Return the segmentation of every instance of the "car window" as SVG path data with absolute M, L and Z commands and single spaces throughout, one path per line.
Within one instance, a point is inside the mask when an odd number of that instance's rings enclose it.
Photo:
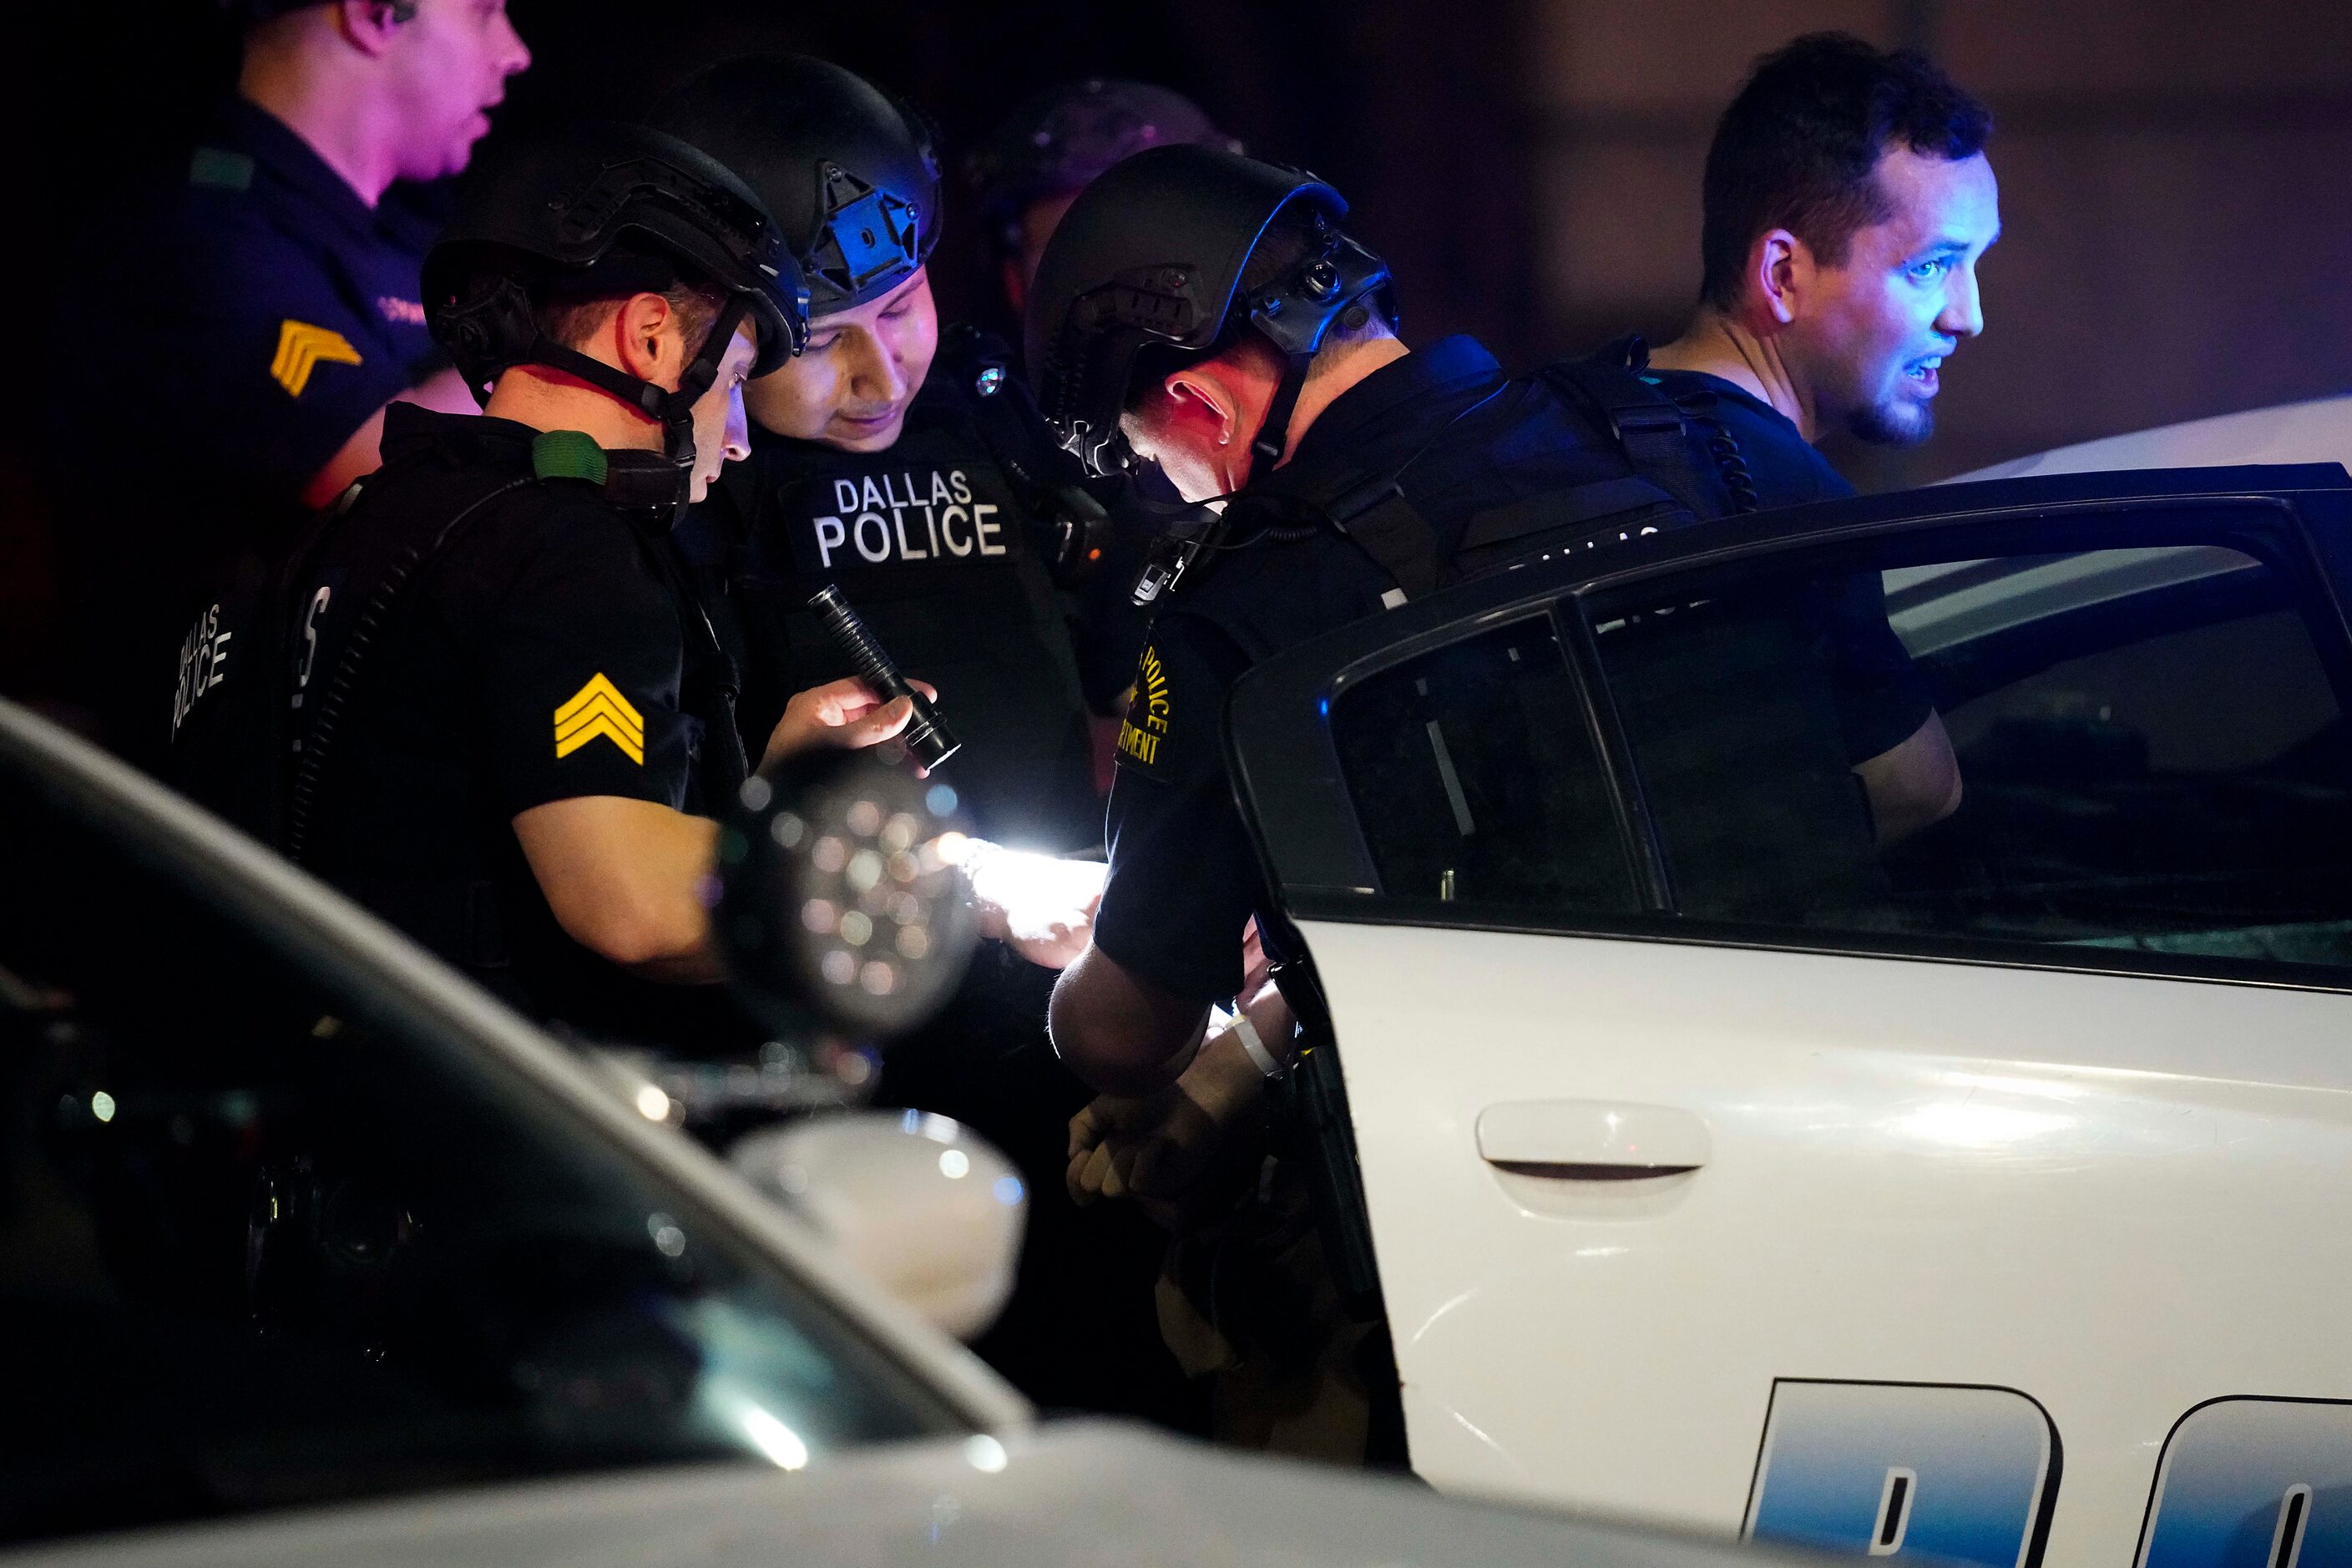
M 1592 605 L 1594 638 L 1665 858 L 1676 912 L 1699 919 L 1961 941 L 2046 943 L 2352 970 L 2352 741 L 2330 665 L 2342 656 L 2329 612 L 2292 558 L 2265 559 L 2259 548 L 2189 541 L 2057 553 L 1835 553 L 1615 594 Z
M 1331 732 L 1382 891 L 1392 897 L 1462 901 L 1510 909 L 1571 907 L 1626 910 L 1637 907 L 1630 862 L 1575 680 L 1549 617 L 1540 616 L 1486 632 L 1389 668 L 1346 689 L 1332 704 Z
M 961 1428 L 944 1403 L 726 1226 L 489 1058 L 406 1037 L 338 979 L 315 974 L 17 782 L 0 784 L 0 1373 L 10 1419 L 0 1429 L 0 1541 L 520 1477 L 740 1455 L 793 1468 L 835 1447 Z

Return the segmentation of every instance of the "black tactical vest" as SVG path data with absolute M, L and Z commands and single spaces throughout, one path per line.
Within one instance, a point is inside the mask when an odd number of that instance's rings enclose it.
M 330 881 L 530 1014 L 568 1019 L 615 1038 L 702 1040 L 735 1030 L 734 1014 L 714 989 L 660 986 L 625 974 L 557 930 L 507 820 L 485 806 L 469 825 L 467 874 L 352 879 L 333 862 L 336 841 L 393 826 L 356 821 L 343 803 L 351 735 L 369 725 L 375 675 L 433 581 L 480 535 L 511 523 L 517 511 L 544 504 L 552 475 L 488 470 L 432 450 L 396 459 L 361 483 L 278 558 L 244 560 L 190 631 L 179 664 L 169 783 Z M 685 638 L 680 708 L 703 727 L 684 809 L 698 816 L 720 814 L 748 774 L 733 720 L 737 677 L 679 563 L 662 541 L 663 524 L 650 517 L 632 529 L 649 570 L 670 586 Z
M 681 531 L 680 542 L 745 675 L 740 710 L 746 749 L 756 756 L 793 691 L 855 673 L 806 605 L 817 589 L 836 584 L 902 671 L 938 688 L 940 711 L 964 746 L 940 772 L 985 837 L 1049 852 L 1084 849 L 1100 842 L 1102 808 L 1091 782 L 1087 721 L 1061 598 L 1048 573 L 1045 528 L 978 429 L 971 388 L 935 369 L 892 448 L 869 455 L 758 434 L 751 461 L 730 466 L 714 496 Z

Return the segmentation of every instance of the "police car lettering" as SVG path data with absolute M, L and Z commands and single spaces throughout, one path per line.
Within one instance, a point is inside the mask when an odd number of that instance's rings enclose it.
M 1990 1386 L 1782 1379 L 1774 1385 L 1742 1536 L 1747 1539 L 1872 1557 L 1930 1556 L 1937 1561 L 1990 1568 L 2034 1568 L 2041 1561 L 2062 1461 L 2058 1430 L 2040 1403 L 2016 1390 Z
M 2136 1564 L 2141 1568 L 2305 1568 L 2352 1561 L 2352 1405 L 2341 1401 L 2241 1396 L 2214 1399 L 2184 1414 L 2168 1436 L 2158 1465 Z
M 203 694 L 222 683 L 226 674 L 228 648 L 234 634 L 219 628 L 220 605 L 211 605 L 196 618 L 180 651 L 172 726 L 175 736 L 187 716 Z
M 811 519 L 818 562 L 824 569 L 853 563 L 879 565 L 894 562 L 1003 557 L 1009 553 L 999 504 L 977 500 L 963 469 L 935 469 L 833 479 L 834 512 Z

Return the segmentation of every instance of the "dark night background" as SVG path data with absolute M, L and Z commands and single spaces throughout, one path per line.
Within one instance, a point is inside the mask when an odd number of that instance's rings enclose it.
M 511 0 L 536 65 L 512 84 L 499 129 L 573 114 L 635 110 L 703 60 L 785 47 L 827 55 L 910 97 L 940 125 L 951 165 L 1022 97 L 1087 74 L 1147 77 L 1191 94 L 1259 155 L 1315 169 L 1355 203 L 1355 228 L 1395 267 L 1410 342 L 1467 330 L 1516 368 L 1587 348 L 1628 329 L 1670 335 L 1696 289 L 1699 171 L 1711 122 L 1754 56 L 1803 31 L 1830 26 L 1928 49 L 1993 107 L 2006 237 L 1981 268 L 1989 330 L 1947 368 L 1937 439 L 1913 453 L 1830 450 L 1864 489 L 1916 483 L 2064 442 L 2352 388 L 2352 6 L 2257 0 L 860 0 L 824 6 L 747 0 Z M 36 310 L 65 260 L 43 249 L 131 165 L 173 153 L 233 74 L 234 41 L 205 0 L 121 0 L 39 9 L 17 38 L 12 244 L 0 247 L 7 299 Z M 51 512 L 35 482 L 43 378 L 17 363 L 0 423 L 0 691 L 40 691 L 57 638 L 47 588 L 51 531 L 73 526 L 69 505 Z M 964 190 L 957 187 L 934 272 L 945 316 L 987 314 L 994 297 Z M 154 287 L 172 287 L 171 258 L 155 257 Z

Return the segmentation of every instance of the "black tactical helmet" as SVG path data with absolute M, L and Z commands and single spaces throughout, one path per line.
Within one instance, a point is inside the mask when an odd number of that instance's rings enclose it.
M 636 126 L 598 121 L 492 154 L 469 183 L 456 217 L 424 261 L 423 284 L 432 331 L 481 401 L 504 370 L 520 363 L 542 363 L 573 374 L 662 420 L 682 487 L 690 481 L 693 464 L 692 405 L 709 389 L 729 344 L 747 314 L 759 337 L 755 374 L 764 374 L 801 350 L 807 334 L 806 291 L 769 215 L 749 187 L 710 157 L 674 137 Z M 535 307 L 550 300 L 668 289 L 682 283 L 716 289 L 728 301 L 674 392 L 645 382 L 541 334 Z
M 841 67 L 803 55 L 775 55 L 732 59 L 701 72 L 662 100 L 647 121 L 695 144 L 742 175 L 775 215 L 786 244 L 809 283 L 812 313 L 824 315 L 866 302 L 894 289 L 926 261 L 936 240 L 940 216 L 940 171 L 930 128 L 912 108 Z
M 1186 145 L 1149 150 L 1118 163 L 1079 195 L 1044 252 L 1027 308 L 1025 348 L 1041 408 L 1067 447 L 1098 475 L 1124 467 L 1129 456 L 1118 425 L 1143 351 L 1155 346 L 1197 356 L 1213 352 L 1247 323 L 1282 351 L 1289 366 L 1253 447 L 1278 458 L 1307 364 L 1334 321 L 1360 301 L 1377 295 L 1382 312 L 1393 321 L 1386 265 L 1338 229 L 1348 205 L 1335 190 L 1307 174 L 1219 150 Z M 1254 255 L 1279 215 L 1297 203 L 1307 239 L 1298 258 L 1241 291 Z
M 1149 83 L 1097 78 L 1048 89 L 1024 100 L 965 166 L 992 241 L 1008 252 L 1022 244 L 1021 218 L 1028 205 L 1042 198 L 1076 193 L 1124 158 L 1154 146 L 1190 144 L 1242 152 L 1241 142 L 1220 130 L 1196 103 L 1170 89 Z

